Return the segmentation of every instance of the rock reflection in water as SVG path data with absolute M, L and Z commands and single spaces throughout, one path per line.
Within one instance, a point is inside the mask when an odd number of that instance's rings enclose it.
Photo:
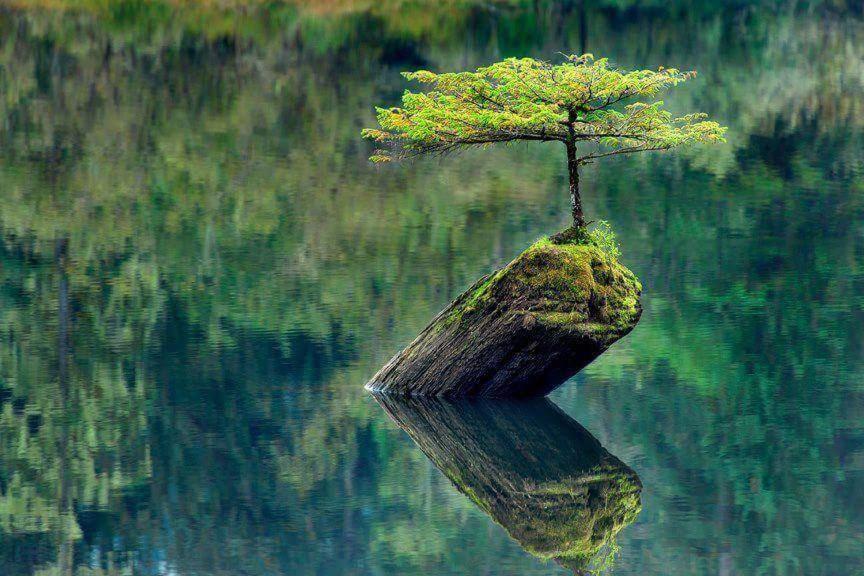
M 605 449 L 589 432 L 548 400 L 512 401 L 450 401 L 437 399 L 375 396 L 389 415 L 417 444 L 458 489 L 498 523 L 528 552 L 543 559 L 553 559 L 578 575 L 607 567 L 613 558 L 615 534 L 634 521 L 641 509 L 641 482 L 635 472 Z

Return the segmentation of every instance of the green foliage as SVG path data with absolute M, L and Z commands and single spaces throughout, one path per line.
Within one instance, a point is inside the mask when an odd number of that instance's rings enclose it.
M 606 255 L 612 259 L 618 259 L 620 256 L 620 248 L 614 231 L 608 221 L 601 220 L 594 223 L 593 227 L 589 232 L 591 242 L 603 251 Z
M 592 54 L 566 56 L 565 62 L 555 65 L 531 58 L 512 58 L 469 72 L 436 74 L 425 70 L 403 74 L 407 79 L 430 85 L 432 90 L 420 93 L 406 91 L 402 97 L 402 107 L 377 109 L 377 119 L 382 129 L 364 129 L 363 136 L 384 145 L 370 159 L 376 163 L 428 154 L 442 154 L 474 146 L 486 146 L 493 143 L 522 141 L 561 142 L 571 145 L 592 144 L 600 149 L 580 155 L 580 163 L 615 154 L 654 150 L 664 150 L 695 142 L 722 142 L 725 129 L 699 112 L 673 118 L 660 101 L 644 102 L 638 99 L 653 98 L 661 91 L 693 77 L 696 73 L 661 67 L 657 70 L 622 71 L 610 66 L 607 58 L 595 60 Z

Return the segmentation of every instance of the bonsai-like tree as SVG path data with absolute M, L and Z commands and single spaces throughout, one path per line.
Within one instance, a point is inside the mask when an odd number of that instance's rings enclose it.
M 580 229 L 585 227 L 579 184 L 580 167 L 597 159 L 609 156 L 655 150 L 663 150 L 698 142 L 722 142 L 726 129 L 700 112 L 675 118 L 663 108 L 663 101 L 649 101 L 661 91 L 693 77 L 695 73 L 669 69 L 625 71 L 610 67 L 607 59 L 595 60 L 591 54 L 566 56 L 562 64 L 553 64 L 529 58 L 511 58 L 471 72 L 437 74 L 427 71 L 402 73 L 408 79 L 431 85 L 432 90 L 419 93 L 407 91 L 402 96 L 402 107 L 376 109 L 380 129 L 365 129 L 362 135 L 383 145 L 370 159 L 374 162 L 411 158 L 426 154 L 444 154 L 476 146 L 523 141 L 562 142 L 566 148 L 573 227 Z

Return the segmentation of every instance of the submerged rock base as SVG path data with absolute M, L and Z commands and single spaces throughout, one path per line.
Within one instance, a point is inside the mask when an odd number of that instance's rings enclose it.
M 641 286 L 633 273 L 600 248 L 590 243 L 573 239 L 574 234 L 562 233 L 552 238 L 539 240 L 504 268 L 482 278 L 434 318 L 418 337 L 384 366 L 365 387 L 370 390 L 385 394 L 457 397 L 522 397 L 548 394 L 633 329 L 642 313 L 639 299 Z
M 614 538 L 620 530 L 634 521 L 641 510 L 642 484 L 634 471 L 602 447 L 590 433 L 546 399 L 486 402 L 481 401 L 375 396 L 385 410 L 459 490 L 500 525 L 528 552 L 543 559 L 553 559 L 578 574 L 582 574 L 614 549 Z

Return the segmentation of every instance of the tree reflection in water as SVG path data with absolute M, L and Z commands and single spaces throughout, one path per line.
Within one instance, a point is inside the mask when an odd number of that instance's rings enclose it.
M 553 559 L 579 575 L 608 567 L 614 558 L 616 533 L 635 520 L 641 509 L 641 482 L 635 472 L 605 449 L 589 432 L 547 399 L 520 401 L 452 401 L 424 398 L 375 396 L 382 407 L 459 490 L 499 524 L 528 552 L 543 559 Z

